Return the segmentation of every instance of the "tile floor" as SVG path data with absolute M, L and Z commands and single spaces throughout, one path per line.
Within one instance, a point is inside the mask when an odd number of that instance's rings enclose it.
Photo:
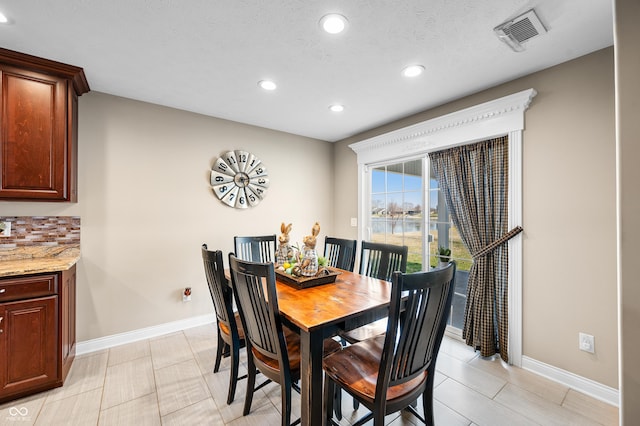
M 0 425 L 199 425 L 280 425 L 279 386 L 272 384 L 255 393 L 251 415 L 242 416 L 246 379 L 239 382 L 235 400 L 230 406 L 226 404 L 229 364 L 228 358 L 224 360 L 219 373 L 213 374 L 216 338 L 213 324 L 80 356 L 76 358 L 64 387 L 0 405 Z M 505 366 L 500 360 L 479 358 L 469 347 L 446 337 L 438 359 L 435 394 L 435 421 L 438 426 L 561 425 L 618 425 L 618 409 L 524 370 Z M 353 412 L 351 400 L 344 394 L 342 425 L 347 426 L 365 412 Z M 409 414 L 388 415 L 387 424 L 395 426 L 420 424 Z M 299 417 L 299 399 L 294 391 L 293 416 Z

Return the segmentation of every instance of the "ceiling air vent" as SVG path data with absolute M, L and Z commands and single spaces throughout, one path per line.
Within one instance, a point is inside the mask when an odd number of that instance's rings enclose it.
M 500 40 L 506 43 L 514 51 L 519 52 L 524 50 L 523 43 L 539 35 L 548 32 L 535 13 L 534 9 L 532 9 L 509 21 L 505 22 L 494 28 L 494 31 Z

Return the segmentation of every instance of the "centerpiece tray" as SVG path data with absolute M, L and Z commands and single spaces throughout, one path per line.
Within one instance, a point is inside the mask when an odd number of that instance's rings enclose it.
M 319 285 L 332 283 L 336 281 L 337 276 L 341 274 L 341 271 L 330 268 L 325 268 L 325 273 L 319 276 L 310 277 L 302 276 L 298 277 L 285 273 L 286 272 L 276 270 L 277 279 L 286 284 L 297 289 L 301 289 L 313 287 Z

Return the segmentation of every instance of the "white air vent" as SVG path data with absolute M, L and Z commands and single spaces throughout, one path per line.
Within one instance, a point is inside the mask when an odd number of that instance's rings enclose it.
M 519 52 L 525 50 L 521 44 L 539 35 L 548 32 L 537 16 L 533 8 L 525 13 L 509 21 L 505 22 L 494 28 L 494 31 L 498 37 L 515 51 Z

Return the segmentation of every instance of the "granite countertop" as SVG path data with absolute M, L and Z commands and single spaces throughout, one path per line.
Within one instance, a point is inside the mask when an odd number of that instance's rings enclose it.
M 70 269 L 80 259 L 80 249 L 79 245 L 62 245 L 48 246 L 45 245 L 41 246 L 35 246 L 12 248 L 0 248 L 0 277 L 34 274 L 40 273 L 61 271 Z

